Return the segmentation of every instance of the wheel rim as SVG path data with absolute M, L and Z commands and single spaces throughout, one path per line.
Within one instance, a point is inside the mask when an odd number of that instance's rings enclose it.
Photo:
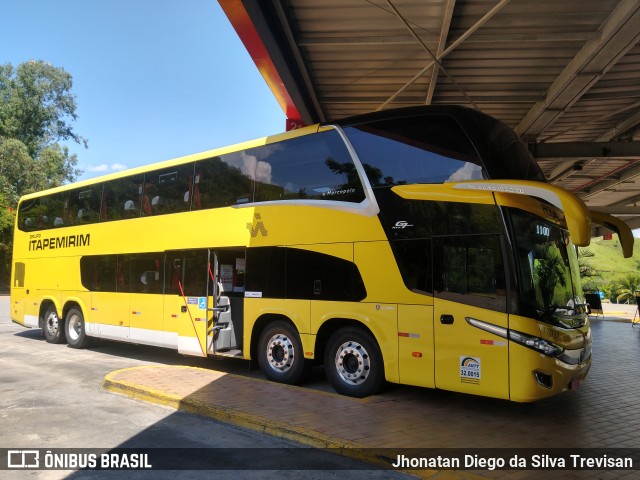
M 266 352 L 268 364 L 274 370 L 281 373 L 289 371 L 293 367 L 294 355 L 295 351 L 294 346 L 290 338 L 282 334 L 277 334 L 272 336 L 267 343 Z
M 59 320 L 56 312 L 50 312 L 46 319 L 45 326 L 48 335 L 52 337 L 56 335 L 58 331 L 59 327 Z
M 336 353 L 335 360 L 335 364 L 336 370 L 341 379 L 347 383 L 353 385 L 360 385 L 366 381 L 370 373 L 370 357 L 366 349 L 360 343 L 353 341 L 349 341 L 341 344 Z
M 68 340 L 75 341 L 79 339 L 82 333 L 82 322 L 79 315 L 73 314 L 68 320 L 69 324 L 68 325 L 68 330 L 67 332 Z

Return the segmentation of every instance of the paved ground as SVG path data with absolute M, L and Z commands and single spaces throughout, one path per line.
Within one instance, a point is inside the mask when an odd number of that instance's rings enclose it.
M 0 296 L 0 479 L 74 480 L 124 478 L 159 480 L 239 479 L 282 480 L 301 478 L 323 480 L 345 479 L 364 480 L 408 477 L 398 472 L 374 470 L 370 464 L 327 452 L 305 448 L 288 440 L 215 420 L 113 394 L 101 389 L 105 376 L 113 370 L 137 366 L 169 366 L 178 362 L 191 367 L 219 365 L 230 371 L 246 372 L 246 362 L 207 362 L 203 359 L 183 357 L 170 350 L 103 341 L 88 350 L 75 350 L 63 345 L 52 345 L 41 339 L 39 330 L 26 329 L 9 321 L 9 298 Z M 158 468 L 156 461 L 175 460 L 179 466 L 196 466 L 207 470 L 155 470 L 146 472 L 45 470 L 23 471 L 2 469 L 8 462 L 8 449 L 41 449 L 41 463 L 47 451 L 78 452 L 78 448 L 93 448 L 99 454 L 125 448 L 138 452 L 155 447 L 155 456 L 151 464 Z
M 522 448 L 539 450 L 543 448 L 565 448 L 569 454 L 575 449 L 596 448 L 625 448 L 640 449 L 640 377 L 638 373 L 640 354 L 640 327 L 632 328 L 629 322 L 635 312 L 635 307 L 605 306 L 605 318 L 592 319 L 594 361 L 589 377 L 580 390 L 532 404 L 521 404 L 433 390 L 407 387 L 393 387 L 383 394 L 365 399 L 354 399 L 315 389 L 286 386 L 215 370 L 183 367 L 149 367 L 113 372 L 105 379 L 105 388 L 137 398 L 212 417 L 313 446 L 343 449 L 347 452 L 364 452 L 372 458 L 381 452 L 388 458 L 395 458 L 392 453 L 403 449 L 430 448 L 484 449 L 491 448 Z M 529 471 L 472 472 L 471 476 L 487 476 L 497 478 L 617 478 L 625 476 L 640 478 L 640 470 L 603 473 L 594 471 L 535 472 Z M 447 478 L 469 475 L 447 471 Z M 422 476 L 430 476 L 436 472 L 421 472 Z
M 640 327 L 632 328 L 629 322 L 635 312 L 635 307 L 606 306 L 604 319 L 592 319 L 594 361 L 589 377 L 580 390 L 532 404 L 522 404 L 420 388 L 393 386 L 382 394 L 365 399 L 354 399 L 333 394 L 320 376 L 301 388 L 265 382 L 256 371 L 249 374 L 241 367 L 244 362 L 224 362 L 190 359 L 157 349 L 160 361 L 142 367 L 113 371 L 105 377 L 104 388 L 131 397 L 235 424 L 249 429 L 312 446 L 331 448 L 346 455 L 359 454 L 370 460 L 393 459 L 396 452 L 411 449 L 455 448 L 459 452 L 486 454 L 489 449 L 531 449 L 524 452 L 546 453 L 548 448 L 566 455 L 585 448 L 608 449 L 631 448 L 637 454 L 640 448 L 640 424 L 639 391 Z M 551 471 L 514 470 L 486 471 L 422 470 L 420 476 L 441 479 L 477 478 L 482 477 L 513 479 L 564 478 L 640 478 L 640 471 L 555 470 Z M 120 352 L 136 352 L 143 346 L 118 346 Z M 125 356 L 136 353 L 118 353 Z

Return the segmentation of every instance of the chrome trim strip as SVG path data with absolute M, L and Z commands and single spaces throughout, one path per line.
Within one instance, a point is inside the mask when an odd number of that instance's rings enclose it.
M 470 317 L 465 317 L 465 319 L 470 325 L 480 329 L 496 335 L 506 339 L 508 336 L 508 329 Z

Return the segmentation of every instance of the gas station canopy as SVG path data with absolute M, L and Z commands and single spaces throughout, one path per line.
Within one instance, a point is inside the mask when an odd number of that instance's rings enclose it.
M 589 207 L 617 216 L 633 228 L 640 228 L 640 0 L 398 0 L 218 0 L 226 14 L 287 116 L 288 128 L 384 109 L 423 104 L 457 104 L 479 109 L 511 125 L 527 144 L 549 181 L 579 195 Z

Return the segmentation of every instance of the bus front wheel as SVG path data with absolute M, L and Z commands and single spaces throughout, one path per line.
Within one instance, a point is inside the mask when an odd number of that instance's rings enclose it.
M 51 305 L 48 306 L 44 316 L 43 328 L 44 338 L 48 343 L 57 344 L 65 342 L 65 337 L 62 322 L 59 318 L 55 306 Z
M 85 324 L 82 312 L 77 308 L 71 308 L 66 315 L 65 326 L 65 332 L 68 344 L 71 347 L 80 349 L 88 346 L 90 339 L 86 334 L 85 329 Z
M 335 390 L 339 393 L 353 397 L 360 398 L 375 394 L 381 388 L 384 378 L 384 370 L 382 358 L 378 345 L 373 336 L 362 329 L 355 327 L 345 327 L 335 332 L 329 339 L 325 353 L 325 369 L 327 377 Z
M 266 327 L 260 335 L 258 350 L 258 360 L 261 370 L 269 380 L 287 384 L 294 384 L 300 380 L 305 370 L 304 359 L 302 351 L 302 345 L 296 330 L 289 323 L 282 321 L 275 321 Z

